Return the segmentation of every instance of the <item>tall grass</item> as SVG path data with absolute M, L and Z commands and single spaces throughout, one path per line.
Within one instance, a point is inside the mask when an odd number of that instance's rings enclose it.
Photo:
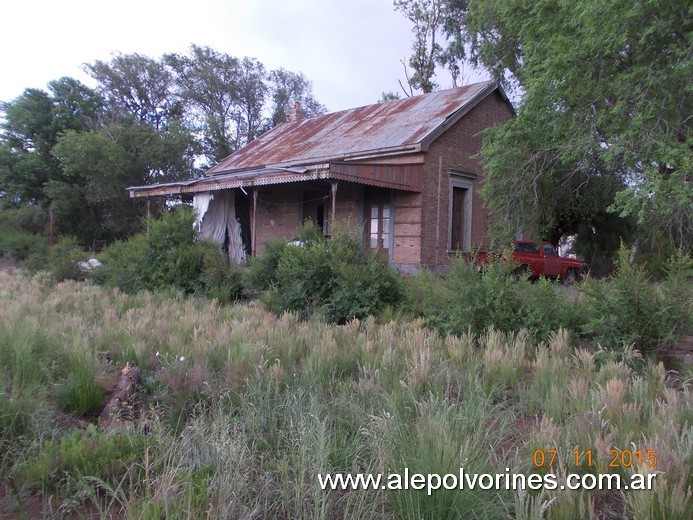
M 40 280 L 0 272 L 0 413 L 2 456 L 0 475 L 10 493 L 8 507 L 21 508 L 32 501 L 43 505 L 46 518 L 89 508 L 103 518 L 510 518 L 684 518 L 691 513 L 691 469 L 693 401 L 690 382 L 673 382 L 661 365 L 631 349 L 604 350 L 579 341 L 565 329 L 542 335 L 493 329 L 447 336 L 426 327 L 422 320 L 381 324 L 373 317 L 336 326 L 317 319 L 302 321 L 290 313 L 277 316 L 254 305 L 221 306 L 180 295 L 132 294 L 67 281 L 48 288 Z M 612 449 L 657 450 L 657 468 L 621 467 L 612 470 L 627 476 L 634 472 L 659 471 L 654 491 L 573 491 L 556 489 L 533 493 L 509 490 L 417 491 L 355 490 L 323 491 L 318 486 L 317 473 L 395 472 L 456 474 L 461 466 L 469 473 L 605 472 Z M 97 420 L 78 406 L 65 406 L 57 389 L 72 387 L 71 378 L 84 376 L 96 386 L 75 394 L 107 395 L 124 363 L 135 363 L 142 369 L 144 384 L 122 411 L 127 417 L 111 431 L 101 431 Z M 560 454 L 553 468 L 533 465 L 534 451 L 551 449 Z M 572 451 L 593 450 L 594 467 L 574 467 Z

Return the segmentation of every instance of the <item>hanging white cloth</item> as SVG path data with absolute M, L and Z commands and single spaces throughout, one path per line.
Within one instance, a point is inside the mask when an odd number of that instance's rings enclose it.
M 229 241 L 228 246 L 229 260 L 238 264 L 244 264 L 247 259 L 241 233 L 241 226 L 236 217 L 234 192 L 230 190 L 222 190 L 209 195 L 206 211 L 201 216 L 199 229 L 201 238 L 210 239 L 222 246 L 228 234 Z M 201 197 L 200 208 L 203 203 Z
M 201 224 L 204 217 L 208 209 L 209 203 L 213 199 L 214 195 L 210 192 L 203 192 L 199 193 L 195 193 L 193 199 L 193 205 L 195 212 L 196 219 L 194 223 L 194 227 L 199 233 L 201 229 Z

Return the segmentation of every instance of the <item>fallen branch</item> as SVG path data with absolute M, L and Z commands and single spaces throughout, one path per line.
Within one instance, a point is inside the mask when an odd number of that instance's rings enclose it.
M 127 362 L 125 367 L 121 372 L 117 386 L 111 397 L 101 413 L 100 418 L 102 429 L 110 429 L 114 421 L 117 417 L 122 403 L 128 401 L 132 396 L 139 385 L 141 380 L 140 370 L 136 366 L 132 366 Z

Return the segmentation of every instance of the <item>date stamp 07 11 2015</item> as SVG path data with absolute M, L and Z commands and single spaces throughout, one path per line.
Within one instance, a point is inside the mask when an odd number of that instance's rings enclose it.
M 646 466 L 652 468 L 656 467 L 657 461 L 656 450 L 652 449 L 645 450 L 635 449 L 636 450 L 626 449 L 622 450 L 615 448 L 610 450 L 609 454 L 608 467 L 613 468 L 631 468 L 635 466 L 640 467 Z M 554 449 L 536 449 L 533 454 L 532 461 L 535 467 L 540 468 L 550 468 L 560 463 L 558 451 Z M 595 462 L 592 448 L 584 450 L 573 450 L 570 459 L 564 462 L 575 467 L 592 467 Z

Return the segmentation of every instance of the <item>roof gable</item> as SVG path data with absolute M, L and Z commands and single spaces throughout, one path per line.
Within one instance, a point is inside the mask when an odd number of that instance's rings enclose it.
M 497 89 L 506 101 L 508 100 L 496 82 L 483 82 L 466 86 L 403 99 L 346 110 L 279 125 L 223 160 L 206 173 L 213 175 L 236 170 L 277 165 L 308 164 L 329 160 L 425 150 L 431 141 L 462 117 L 482 99 Z

